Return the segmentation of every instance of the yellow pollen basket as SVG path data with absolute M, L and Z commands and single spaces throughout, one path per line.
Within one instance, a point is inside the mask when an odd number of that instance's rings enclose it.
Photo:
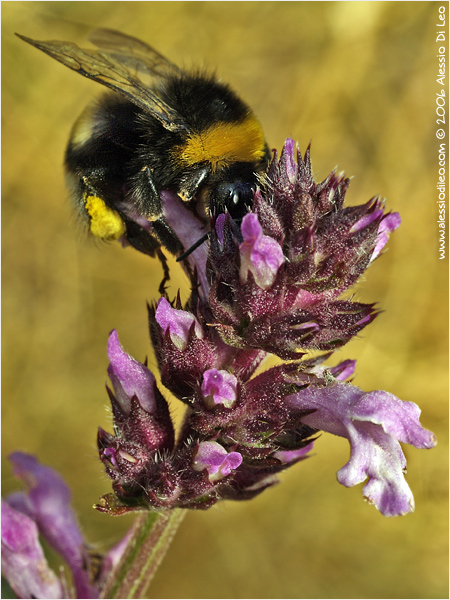
M 118 212 L 107 207 L 104 201 L 100 198 L 96 196 L 87 196 L 85 199 L 85 207 L 90 217 L 90 231 L 95 236 L 108 241 L 116 240 L 125 234 L 126 228 L 124 223 Z
M 177 160 L 187 166 L 202 162 L 209 162 L 214 170 L 221 166 L 235 162 L 259 162 L 264 155 L 265 143 L 263 132 L 258 120 L 251 114 L 244 121 L 235 123 L 218 122 L 202 132 L 191 135 L 184 146 L 176 146 L 175 151 Z

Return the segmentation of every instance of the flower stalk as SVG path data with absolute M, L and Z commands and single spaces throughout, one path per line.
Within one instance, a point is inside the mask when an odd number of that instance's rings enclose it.
M 142 598 L 163 559 L 178 528 L 186 513 L 185 509 L 175 509 L 170 511 L 160 512 L 148 512 L 140 514 L 136 519 L 129 536 L 127 546 L 117 567 L 111 572 L 100 597 L 105 598 Z

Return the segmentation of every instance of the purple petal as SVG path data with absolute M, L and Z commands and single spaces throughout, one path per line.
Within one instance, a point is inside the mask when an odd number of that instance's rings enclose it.
M 225 213 L 220 213 L 217 217 L 215 223 L 215 227 L 218 239 L 220 244 L 223 246 L 224 242 L 224 233 L 225 217 Z
M 216 481 L 230 474 L 232 470 L 237 469 L 242 462 L 242 457 L 240 453 L 236 452 L 232 452 L 228 453 L 221 445 L 216 442 L 200 442 L 198 450 L 193 465 L 194 470 L 199 471 L 207 470 L 209 478 L 211 482 Z
M 142 408 L 151 415 L 156 411 L 157 406 L 154 392 L 155 388 L 155 379 L 153 375 L 147 367 L 133 358 L 124 351 L 119 341 L 117 331 L 113 330 L 109 336 L 107 352 L 110 363 L 108 367 L 108 374 L 112 382 L 116 398 L 124 413 L 128 415 L 131 409 L 131 398 L 137 397 Z
M 380 218 L 383 214 L 383 209 L 381 208 L 370 212 L 359 219 L 350 229 L 350 233 L 354 233 L 359 231 L 363 229 L 369 225 L 374 221 Z
M 338 380 L 343 381 L 353 375 L 355 370 L 356 364 L 356 360 L 352 360 L 348 359 L 329 369 L 333 376 Z
M 287 138 L 285 142 L 283 150 L 284 152 L 285 163 L 286 173 L 291 184 L 293 184 L 296 182 L 298 174 L 298 166 L 295 159 L 295 155 L 296 145 L 293 139 Z
M 256 240 L 263 235 L 262 228 L 259 222 L 257 215 L 253 213 L 250 213 L 244 217 L 241 224 L 241 231 L 243 238 L 245 242 L 251 242 Z
M 194 315 L 186 311 L 172 308 L 169 302 L 162 296 L 159 301 L 155 314 L 156 321 L 165 333 L 169 332 L 170 337 L 174 345 L 180 350 L 184 350 L 188 344 L 190 330 L 193 324 L 195 333 L 200 340 L 203 337 L 202 330 L 200 325 Z
M 101 567 L 97 579 L 100 589 L 102 589 L 109 576 L 110 576 L 119 563 L 134 533 L 134 527 L 132 526 L 122 539 L 109 550 L 102 559 Z
M 207 231 L 204 224 L 200 219 L 196 217 L 193 211 L 188 209 L 186 205 L 178 195 L 167 190 L 163 190 L 160 195 L 163 213 L 167 223 L 174 232 L 181 243 L 185 251 L 191 248 Z M 209 246 L 209 242 L 206 241 L 190 254 L 185 260 L 190 266 L 192 271 L 196 270 L 200 286 L 200 289 L 203 294 L 204 298 L 208 297 L 210 285 L 206 277 L 206 265 Z
M 36 523 L 40 532 L 54 549 L 65 559 L 72 571 L 78 598 L 98 598 L 98 591 L 90 582 L 88 573 L 89 559 L 84 547 L 84 542 L 73 511 L 70 506 L 71 495 L 69 489 L 61 477 L 52 469 L 39 463 L 34 456 L 19 452 L 15 452 L 9 457 L 13 465 L 13 473 L 27 485 L 28 492 L 24 499 L 17 501 L 17 507 L 13 505 L 19 496 L 13 495 L 10 502 L 13 508 L 24 509 L 26 515 L 33 519 Z
M 398 441 L 411 444 L 419 448 L 432 448 L 436 443 L 434 434 L 421 426 L 419 421 L 420 409 L 414 403 L 402 401 L 393 395 L 383 391 L 377 391 L 366 393 L 356 387 L 341 382 L 322 388 L 309 387 L 285 399 L 292 408 L 299 410 L 315 410 L 301 420 L 311 427 L 348 438 L 351 445 L 351 456 L 349 461 L 338 473 L 338 481 L 346 486 L 352 486 L 370 478 L 363 491 L 366 498 L 372 503 L 386 516 L 402 515 L 414 511 L 414 503 L 412 493 L 403 476 L 407 464 Z
M 242 219 L 241 230 L 244 241 L 239 247 L 241 256 L 240 279 L 241 283 L 246 283 L 248 276 L 248 272 L 252 273 L 256 283 L 262 290 L 267 290 L 273 285 L 279 269 L 285 261 L 282 249 L 276 240 L 263 234 L 256 214 L 250 212 Z
M 117 468 L 117 462 L 116 457 L 117 451 L 115 448 L 111 447 L 107 447 L 103 452 L 103 456 L 104 456 L 109 459 L 112 465 Z
M 314 441 L 307 445 L 302 448 L 295 450 L 282 450 L 276 451 L 273 455 L 274 457 L 284 463 L 293 463 L 299 461 L 300 459 L 307 458 L 306 455 L 313 449 Z
M 398 212 L 387 214 L 381 222 L 378 231 L 377 243 L 376 244 L 371 258 L 371 262 L 377 258 L 386 244 L 388 240 L 389 234 L 399 227 L 401 223 L 401 218 Z
M 208 406 L 212 408 L 216 405 L 221 404 L 228 408 L 232 407 L 237 398 L 237 381 L 236 377 L 227 371 L 223 370 L 211 369 L 203 372 L 202 394 Z
M 2 553 L 2 571 L 18 598 L 64 598 L 63 591 L 61 583 L 53 571 L 49 568 L 38 538 L 38 528 L 32 519 L 8 505 L 5 501 L 2 501 L 1 543 Z

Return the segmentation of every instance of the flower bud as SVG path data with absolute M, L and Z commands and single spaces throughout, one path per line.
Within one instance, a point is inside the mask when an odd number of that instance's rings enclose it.
M 168 333 L 175 346 L 181 351 L 185 349 L 188 343 L 189 338 L 192 328 L 197 338 L 202 339 L 203 337 L 201 326 L 193 315 L 187 311 L 174 309 L 164 297 L 160 297 L 155 314 L 155 319 L 165 334 Z
M 98 435 L 98 446 L 101 459 L 109 476 L 114 480 L 116 488 L 126 495 L 142 488 L 142 479 L 148 473 L 159 453 L 173 448 L 174 440 L 174 431 L 167 403 L 159 391 L 154 377 L 147 367 L 130 356 L 121 347 L 116 331 L 112 331 L 108 343 L 108 356 L 110 360 L 108 371 L 114 390 L 114 394 L 109 390 L 114 420 L 115 435 L 111 435 L 100 428 Z

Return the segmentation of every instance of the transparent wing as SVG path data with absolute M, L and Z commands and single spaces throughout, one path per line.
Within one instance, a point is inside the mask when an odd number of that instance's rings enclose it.
M 162 55 L 149 45 L 136 38 L 127 35 L 115 30 L 103 28 L 99 28 L 91 32 L 89 39 L 93 44 L 102 49 L 109 51 L 109 54 L 119 63 L 123 65 L 127 68 L 135 71 L 137 75 L 145 75 L 153 77 L 159 77 L 167 75 L 168 73 L 181 74 L 181 69 Z
M 19 38 L 32 45 L 73 70 L 88 78 L 92 79 L 122 95 L 158 120 L 167 129 L 171 131 L 185 131 L 186 127 L 180 115 L 139 79 L 136 73 L 131 73 L 130 68 L 160 75 L 163 63 L 166 67 L 172 64 L 144 43 L 113 31 L 112 39 L 117 38 L 123 42 L 118 50 L 106 50 L 106 47 L 112 47 L 112 40 L 108 30 L 97 30 L 104 33 L 97 40 L 105 49 L 95 50 L 79 48 L 76 44 L 70 42 L 54 41 L 39 41 L 17 34 Z M 153 57 L 153 64 L 158 65 L 156 74 L 152 69 L 150 57 Z

